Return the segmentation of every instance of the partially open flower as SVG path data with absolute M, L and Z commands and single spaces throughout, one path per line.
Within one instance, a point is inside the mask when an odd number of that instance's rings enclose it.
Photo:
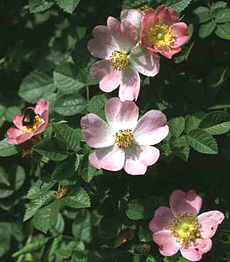
M 196 193 L 193 189 L 186 193 L 180 190 L 175 190 L 171 195 L 169 200 L 171 209 L 164 206 L 159 207 L 155 212 L 153 219 L 150 221 L 149 226 L 150 230 L 154 232 L 153 239 L 159 246 L 159 252 L 165 256 L 173 256 L 179 249 L 182 255 L 182 256 L 191 261 L 199 261 L 204 253 L 206 253 L 211 249 L 212 245 L 211 239 L 215 233 L 219 224 L 224 220 L 224 214 L 216 210 L 203 213 L 198 215 L 202 204 L 202 200 L 200 196 L 196 195 Z
M 95 38 L 90 40 L 88 44 L 88 49 L 91 54 L 104 60 L 93 63 L 91 70 L 91 75 L 93 79 L 99 80 L 99 86 L 102 91 L 109 92 L 113 91 L 120 85 L 119 94 L 121 101 L 137 99 L 140 89 L 140 78 L 139 73 L 148 76 L 155 76 L 159 71 L 159 56 L 144 48 L 137 43 L 137 39 L 138 35 L 132 24 L 126 21 L 120 22 L 116 19 L 110 16 L 107 20 L 107 26 L 98 26 L 94 28 L 93 33 Z
M 148 9 L 145 14 L 141 21 L 141 28 L 140 33 L 141 41 L 141 45 L 146 48 L 154 52 L 162 54 L 168 58 L 172 58 L 173 55 L 177 53 L 181 50 L 180 46 L 184 44 L 188 39 L 189 35 L 188 32 L 188 28 L 186 24 L 182 22 L 179 22 L 179 15 L 174 9 L 161 5 L 155 10 L 151 8 Z
M 32 138 L 32 137 L 41 133 L 44 131 L 48 124 L 48 116 L 49 102 L 44 100 L 45 99 L 40 99 L 37 103 L 35 107 L 30 107 L 25 109 L 23 115 L 17 114 L 13 116 L 13 122 L 18 129 L 15 128 L 11 128 L 7 130 L 7 137 L 8 143 L 13 144 L 20 144 Z
M 95 114 L 88 114 L 81 119 L 82 134 L 88 145 L 96 148 L 96 151 L 89 156 L 89 160 L 93 166 L 99 169 L 103 168 L 107 170 L 116 171 L 123 169 L 129 174 L 134 175 L 140 175 L 145 173 L 148 166 L 153 165 L 158 160 L 160 153 L 158 149 L 149 145 L 154 145 L 158 143 L 168 135 L 169 130 L 167 123 L 166 117 L 160 110 L 150 110 L 138 120 L 139 110 L 133 101 L 129 101 L 121 102 L 119 98 L 112 98 L 107 101 L 105 108 L 105 114 L 107 123 Z

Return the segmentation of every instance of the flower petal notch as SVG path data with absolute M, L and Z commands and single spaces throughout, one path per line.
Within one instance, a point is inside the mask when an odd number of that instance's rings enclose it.
M 203 254 L 208 252 L 212 247 L 212 242 L 211 238 L 215 233 L 219 224 L 224 220 L 224 214 L 219 211 L 210 211 L 198 215 L 201 207 L 202 201 L 201 197 L 197 195 L 195 191 L 191 190 L 187 193 L 180 190 L 175 190 L 170 197 L 170 208 L 162 206 L 156 209 L 154 216 L 150 222 L 149 225 L 150 230 L 154 232 L 153 237 L 154 242 L 159 245 L 159 252 L 165 256 L 171 256 L 177 253 L 179 249 L 183 257 L 190 261 L 197 261 L 201 260 Z
M 182 22 L 179 22 L 179 16 L 175 10 L 171 8 L 167 8 L 166 6 L 162 5 L 155 10 L 150 8 L 146 11 L 144 16 L 141 21 L 141 27 L 140 31 L 141 45 L 146 48 L 154 52 L 159 53 L 168 58 L 171 59 L 173 55 L 181 51 L 180 46 L 184 44 L 188 40 L 189 36 L 188 32 L 188 28 L 186 24 Z
M 24 110 L 23 115 L 17 114 L 13 116 L 13 122 L 17 128 L 11 128 L 7 130 L 7 140 L 9 144 L 13 144 L 17 145 L 22 143 L 43 132 L 46 128 L 48 124 L 48 119 L 49 101 L 45 101 L 44 99 L 39 99 L 35 107 L 29 107 Z
M 119 97 L 123 103 L 126 100 L 137 100 L 140 90 L 140 78 L 139 73 L 148 76 L 155 76 L 159 71 L 159 56 L 154 55 L 151 51 L 147 50 L 139 45 L 138 40 L 138 32 L 130 22 L 126 18 L 121 22 L 112 17 L 108 17 L 107 22 L 107 26 L 98 26 L 94 28 L 93 33 L 94 38 L 89 41 L 87 46 L 90 53 L 96 57 L 103 59 L 103 60 L 94 63 L 91 68 L 91 77 L 96 80 L 99 80 L 99 88 L 105 92 L 111 92 L 120 86 Z
M 160 110 L 151 110 L 144 115 L 138 120 L 139 110 L 135 103 L 127 100 L 123 102 L 118 98 L 112 98 L 107 101 L 105 108 L 105 114 L 107 123 L 96 115 L 94 114 L 89 114 L 81 118 L 82 135 L 88 145 L 97 149 L 96 151 L 89 156 L 89 160 L 94 167 L 98 169 L 103 169 L 113 171 L 117 171 L 123 168 L 128 174 L 135 175 L 140 175 L 145 174 L 147 167 L 156 163 L 160 155 L 160 153 L 158 149 L 152 146 L 158 143 L 168 135 L 169 131 L 167 124 L 166 116 Z

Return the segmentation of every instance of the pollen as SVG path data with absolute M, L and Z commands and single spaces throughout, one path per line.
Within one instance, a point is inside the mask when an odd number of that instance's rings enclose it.
M 193 214 L 189 214 L 185 213 L 187 214 L 181 214 L 176 216 L 174 221 L 173 221 L 169 227 L 170 231 L 171 229 L 172 234 L 182 246 L 186 248 L 187 247 L 195 243 L 197 239 L 201 238 L 200 227 L 197 217 Z
M 149 5 L 145 5 L 138 8 L 138 9 L 143 12 L 149 11 L 147 10 L 151 7 Z
M 124 130 L 118 130 L 120 131 L 116 132 L 115 137 L 115 142 L 119 148 L 125 148 L 131 145 L 133 141 L 133 134 L 131 130 L 130 129 L 126 129 Z
M 112 65 L 114 69 L 119 70 L 126 69 L 128 67 L 130 59 L 129 61 L 129 59 L 127 55 L 123 52 L 115 50 L 116 51 L 113 51 L 111 56 L 110 57 L 110 62 Z
M 158 23 L 149 29 L 147 40 L 152 43 L 152 47 L 153 47 L 164 50 L 164 49 L 168 49 L 177 42 L 174 36 L 173 35 L 173 29 L 166 25 L 167 24 L 162 24 Z
M 44 121 L 41 117 L 40 115 L 36 115 L 34 121 L 33 125 L 31 126 L 32 125 L 27 126 L 23 126 L 23 129 L 21 131 L 22 135 L 24 133 L 31 133 L 35 131 Z

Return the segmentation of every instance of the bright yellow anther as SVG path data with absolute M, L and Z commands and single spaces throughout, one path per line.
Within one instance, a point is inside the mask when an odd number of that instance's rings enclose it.
M 129 63 L 129 59 L 127 55 L 124 53 L 120 51 L 114 50 L 116 51 L 113 51 L 111 56 L 110 57 L 110 61 L 114 69 L 116 69 L 120 70 L 125 69 L 127 68 Z
M 196 242 L 195 241 L 199 238 L 201 238 L 201 235 L 198 221 L 197 217 L 193 214 L 182 214 L 176 216 L 174 221 L 173 221 L 169 227 L 170 231 L 171 229 L 172 234 L 183 247 L 187 247 L 191 244 Z
M 158 24 L 160 23 L 156 24 L 152 27 L 149 29 L 148 36 L 148 42 L 149 40 L 152 44 L 153 49 L 154 47 L 158 49 L 168 49 L 170 46 L 175 44 L 176 42 L 176 40 L 174 36 L 173 37 L 173 32 L 172 28 L 171 28 L 165 24 Z
M 120 131 L 116 132 L 115 137 L 115 142 L 119 148 L 125 148 L 131 145 L 133 141 L 133 134 L 131 130 L 130 129 L 126 129 L 124 130 L 118 130 Z

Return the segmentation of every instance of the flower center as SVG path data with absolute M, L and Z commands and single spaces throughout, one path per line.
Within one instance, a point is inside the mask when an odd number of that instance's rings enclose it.
M 114 52 L 113 50 L 111 57 L 110 55 L 111 60 L 110 58 L 110 63 L 111 63 L 114 69 L 119 69 L 117 70 L 125 69 L 127 68 L 129 63 L 129 59 L 127 55 L 124 53 L 120 51 L 115 50 Z
M 21 131 L 22 135 L 24 133 L 31 133 L 35 131 L 43 122 L 44 124 L 44 120 L 41 117 L 41 116 L 37 114 L 38 115 L 35 115 L 33 122 L 33 123 L 34 124 L 30 125 L 23 126 L 23 129 Z
M 143 12 L 146 12 L 149 8 L 150 10 L 150 6 L 149 5 L 145 5 L 138 8 L 138 9 Z
M 193 214 L 181 214 L 176 216 L 174 221 L 173 221 L 169 227 L 171 231 L 173 236 L 181 243 L 183 247 L 188 247 L 191 243 L 195 243 L 195 241 L 199 238 L 201 238 L 201 234 L 199 229 L 200 227 L 197 217 Z
M 133 141 L 133 134 L 131 130 L 130 129 L 127 129 L 123 130 L 119 130 L 119 131 L 115 133 L 115 142 L 119 148 L 125 148 L 131 145 Z
M 176 40 L 174 36 L 173 37 L 173 32 L 172 28 L 171 28 L 165 24 L 156 23 L 153 27 L 151 27 L 148 33 L 148 40 L 152 43 L 152 47 L 155 47 L 159 49 L 166 49 L 172 45 L 176 44 Z

